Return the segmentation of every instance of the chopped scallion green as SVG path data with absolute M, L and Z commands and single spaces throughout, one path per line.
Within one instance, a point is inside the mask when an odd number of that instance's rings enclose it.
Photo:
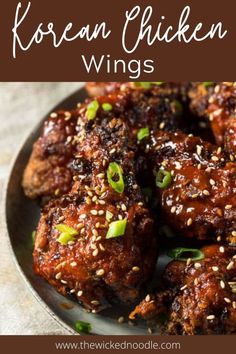
M 87 110 L 86 115 L 88 119 L 88 120 L 92 120 L 96 117 L 97 111 L 99 107 L 99 104 L 97 100 L 93 100 L 95 101 L 90 102 L 87 107 Z
M 198 261 L 204 259 L 204 254 L 201 250 L 197 249 L 182 248 L 180 247 L 171 250 L 168 252 L 168 256 L 176 260 L 182 261 L 186 261 L 191 258 L 194 261 Z
M 149 129 L 147 126 L 146 128 L 142 128 L 138 131 L 137 136 L 138 141 L 140 141 L 146 137 L 148 137 L 150 133 L 149 134 Z
M 78 231 L 73 228 L 68 226 L 65 224 L 57 224 L 55 228 L 61 233 L 57 241 L 63 245 L 68 245 L 66 244 L 70 241 L 74 241 L 74 238 L 77 234 L 78 236 Z
M 75 326 L 76 331 L 80 333 L 81 331 L 81 333 L 85 333 L 87 334 L 91 332 L 92 328 L 91 324 L 87 322 L 81 321 L 76 321 Z
M 106 111 L 111 111 L 113 107 L 112 106 L 110 103 L 103 103 L 102 106 L 103 110 Z
M 111 186 L 116 192 L 121 193 L 124 191 L 124 187 L 123 172 L 121 167 L 115 162 L 113 162 L 109 164 L 107 171 L 107 175 L 108 181 Z
M 118 220 L 110 223 L 108 231 L 106 235 L 106 239 L 108 239 L 123 236 L 125 232 L 127 223 L 127 219 L 121 219 L 123 220 Z
M 156 177 L 156 186 L 162 189 L 166 188 L 170 185 L 172 181 L 172 177 L 170 172 L 165 170 L 160 169 L 157 174 Z
M 214 84 L 214 82 L 203 82 L 203 84 L 206 88 L 210 86 L 213 86 Z
M 35 229 L 32 233 L 31 238 L 32 236 L 32 244 L 34 247 L 35 241 L 36 233 Z

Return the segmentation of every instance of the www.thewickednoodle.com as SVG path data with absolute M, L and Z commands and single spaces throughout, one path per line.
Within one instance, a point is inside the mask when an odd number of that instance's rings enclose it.
M 125 340 L 120 342 L 113 340 L 98 340 L 90 342 L 84 339 L 76 342 L 74 340 L 69 342 L 67 341 L 55 342 L 55 348 L 58 350 L 109 350 L 167 350 L 180 350 L 182 345 L 178 342 L 159 342 L 152 340 L 132 342 Z

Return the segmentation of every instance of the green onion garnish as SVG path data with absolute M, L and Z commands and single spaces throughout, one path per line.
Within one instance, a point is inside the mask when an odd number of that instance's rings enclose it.
M 214 82 L 203 82 L 203 84 L 206 88 L 210 86 L 213 86 L 214 84 Z
M 32 233 L 31 238 L 32 236 L 32 244 L 34 247 L 35 241 L 36 233 L 35 229 Z
M 68 226 L 64 224 L 59 224 L 55 227 L 58 231 L 62 232 L 61 233 L 57 241 L 63 245 L 67 245 L 68 242 L 73 241 L 75 236 L 78 235 L 78 231 L 73 228 Z
M 87 322 L 80 321 L 76 321 L 75 326 L 76 331 L 79 332 L 85 333 L 89 334 L 87 333 L 91 332 L 92 328 L 91 324 Z
M 116 192 L 121 193 L 124 191 L 124 187 L 123 172 L 121 167 L 115 162 L 113 162 L 109 164 L 107 171 L 107 175 L 108 181 L 111 186 Z
M 205 257 L 203 252 L 198 249 L 194 249 L 184 248 L 179 247 L 171 250 L 168 252 L 168 256 L 176 260 L 182 261 L 186 261 L 190 258 L 194 261 L 202 260 Z
M 113 216 L 113 214 L 109 211 L 107 209 L 106 214 L 106 219 L 109 223 L 110 222 Z
M 172 181 L 172 177 L 170 172 L 165 170 L 160 169 L 157 174 L 156 177 L 156 186 L 162 189 L 166 188 L 170 185 Z
M 127 221 L 127 219 L 123 219 L 121 220 L 115 221 L 110 223 L 108 231 L 106 235 L 106 239 L 108 239 L 123 236 L 125 232 Z
M 137 87 L 141 87 L 145 89 L 150 89 L 152 85 L 157 85 L 159 86 L 163 84 L 163 82 L 134 82 L 135 86 Z
M 103 103 L 102 106 L 103 110 L 106 111 L 111 111 L 113 107 L 112 106 L 110 103 Z
M 88 119 L 88 120 L 92 120 L 96 117 L 97 111 L 99 107 L 99 104 L 97 100 L 93 100 L 95 101 L 90 102 L 87 107 L 86 115 Z
M 181 115 L 183 112 L 183 106 L 181 102 L 177 100 L 173 100 L 175 101 L 171 102 L 171 107 L 172 105 L 173 109 L 177 115 Z
M 140 141 L 146 137 L 150 136 L 149 135 L 149 129 L 147 126 L 146 128 L 142 128 L 138 131 L 137 136 L 138 141 Z

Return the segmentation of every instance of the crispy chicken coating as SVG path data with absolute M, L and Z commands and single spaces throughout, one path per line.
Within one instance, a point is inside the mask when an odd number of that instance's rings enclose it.
M 32 152 L 28 163 L 24 172 L 22 185 L 25 193 L 29 198 L 45 197 L 61 194 L 68 192 L 71 186 L 72 173 L 70 166 L 75 148 L 70 142 L 71 137 L 76 134 L 76 111 L 69 112 L 65 111 L 60 111 L 57 113 L 52 113 L 44 123 L 42 129 L 40 137 L 34 144 Z
M 190 109 L 196 116 L 208 118 L 208 114 L 207 111 L 209 103 L 209 101 L 208 103 L 209 98 L 214 91 L 214 89 L 217 83 L 213 82 L 191 82 L 191 83 L 188 90 L 188 96 L 190 100 Z
M 209 96 L 209 103 L 207 111 L 211 124 L 212 130 L 215 136 L 216 142 L 220 145 L 224 145 L 226 150 L 232 155 L 232 159 L 234 159 L 236 152 L 236 125 L 235 121 L 236 115 L 236 86 L 234 82 L 224 82 L 218 84 L 215 88 L 213 93 Z
M 186 264 L 185 262 L 177 261 L 172 261 L 165 270 L 163 278 L 166 290 L 160 291 L 153 295 L 147 295 L 145 299 L 137 306 L 130 316 L 131 320 L 137 315 L 147 320 L 158 318 L 160 314 L 165 313 L 167 316 L 167 322 L 165 326 L 165 332 L 169 334 L 182 334 L 186 335 L 209 334 L 236 334 L 236 260 L 235 249 L 216 245 L 203 247 L 202 251 L 205 255 L 205 259 Z
M 82 127 L 86 121 L 88 129 L 94 120 L 89 121 L 86 114 L 89 103 L 94 101 L 88 100 L 77 109 L 71 112 L 64 112 L 52 113 L 50 117 L 45 121 L 41 135 L 34 145 L 32 153 L 28 164 L 25 170 L 22 184 L 26 195 L 31 198 L 62 195 L 70 190 L 71 186 L 72 178 L 76 170 L 78 174 L 79 169 L 78 165 L 73 164 L 73 157 L 79 152 L 81 145 L 78 140 L 81 135 L 85 134 Z M 132 148 L 136 149 L 137 135 L 138 130 L 143 127 L 150 127 L 150 129 L 158 129 L 160 126 L 165 129 L 173 129 L 174 127 L 181 126 L 181 108 L 176 99 L 159 96 L 159 91 L 157 87 L 151 90 L 128 90 L 124 92 L 117 92 L 104 97 L 100 97 L 95 100 L 99 105 L 96 114 L 98 118 L 109 117 L 110 120 L 120 117 L 127 120 L 128 128 L 134 140 Z M 109 137 L 105 126 L 102 133 L 107 135 L 107 148 L 109 148 Z M 101 107 L 105 102 L 111 105 L 108 110 Z
M 214 240 L 227 242 L 232 244 L 236 244 L 236 196 L 234 191 L 236 190 L 236 164 L 229 161 L 226 155 L 218 148 L 211 144 L 203 141 L 199 138 L 179 132 L 169 132 L 159 131 L 150 137 L 149 152 L 147 156 L 149 162 L 149 167 L 157 177 L 161 174 L 161 181 L 166 173 L 169 179 L 168 185 L 161 185 L 156 187 L 156 192 L 162 212 L 167 222 L 171 219 L 171 225 L 179 235 L 202 240 Z
M 107 114 L 100 112 L 103 117 L 85 121 L 86 107 L 81 106 L 79 114 L 78 123 L 80 127 L 76 140 L 80 148 L 72 164 L 75 170 L 74 175 L 74 183 L 70 193 L 48 204 L 43 210 L 37 231 L 34 252 L 34 268 L 36 273 L 44 278 L 63 294 L 72 293 L 82 305 L 94 312 L 101 310 L 116 299 L 126 303 L 135 301 L 140 294 L 141 287 L 150 278 L 155 267 L 157 256 L 157 248 L 153 220 L 144 204 L 144 200 L 136 180 L 134 165 L 134 152 L 130 140 L 130 130 L 126 120 L 119 118 L 114 118 L 114 114 Z M 125 190 L 117 191 L 108 180 L 107 172 L 110 164 L 115 162 L 122 172 L 122 181 L 116 172 L 113 182 L 119 181 Z M 60 240 L 63 236 L 57 228 L 59 223 L 66 227 L 71 227 L 75 235 L 65 244 L 61 244 Z M 108 232 L 114 221 L 119 223 L 115 228 L 120 228 L 119 222 L 125 222 L 125 230 L 117 235 L 113 228 L 112 238 L 107 238 Z

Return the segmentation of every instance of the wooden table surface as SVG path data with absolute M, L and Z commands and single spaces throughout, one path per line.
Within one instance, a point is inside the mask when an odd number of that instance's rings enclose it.
M 82 86 L 82 83 L 0 83 L 0 204 L 0 242 L 1 246 L 0 267 L 0 334 L 28 334 L 32 335 L 39 334 L 68 334 L 59 324 L 52 319 L 33 296 L 17 269 L 7 242 L 7 234 L 4 225 L 4 206 L 2 200 L 3 190 L 9 174 L 11 161 L 16 153 L 20 145 L 24 140 L 36 124 L 49 110 L 61 100 Z

